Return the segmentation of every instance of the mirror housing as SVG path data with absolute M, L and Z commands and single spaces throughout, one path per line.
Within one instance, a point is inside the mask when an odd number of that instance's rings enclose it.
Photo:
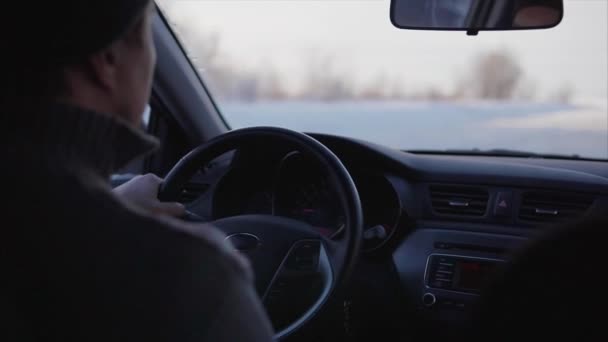
M 480 31 L 512 30 L 545 29 L 557 26 L 563 18 L 563 0 L 391 0 L 390 20 L 394 26 L 401 29 L 466 31 L 471 35 L 475 35 Z

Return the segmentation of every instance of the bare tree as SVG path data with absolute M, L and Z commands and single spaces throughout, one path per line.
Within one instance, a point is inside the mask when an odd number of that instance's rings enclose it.
M 513 97 L 516 99 L 526 101 L 530 101 L 535 99 L 537 94 L 537 83 L 529 79 L 522 79 L 519 83 L 514 93 Z
M 280 75 L 271 67 L 266 67 L 257 76 L 260 80 L 260 87 L 258 95 L 259 99 L 270 100 L 285 100 L 291 97 L 289 94 Z
M 517 87 L 523 75 L 523 70 L 513 55 L 506 51 L 494 51 L 480 56 L 474 66 L 472 72 L 472 77 L 470 86 L 473 92 L 475 97 L 486 99 L 497 99 L 499 100 L 512 98 Z
M 349 73 L 339 72 L 335 66 L 332 58 L 328 56 L 320 57 L 313 57 L 307 61 L 307 65 L 304 69 L 306 74 L 306 79 L 304 85 L 299 97 L 309 100 L 334 101 L 339 100 L 347 100 L 355 98 L 354 86 Z
M 372 81 L 359 87 L 361 89 L 357 93 L 356 98 L 364 100 L 374 100 L 383 99 L 387 97 L 388 90 L 386 89 L 388 84 L 386 75 L 382 73 L 377 74 Z
M 550 97 L 551 100 L 561 103 L 566 104 L 570 103 L 574 94 L 574 89 L 570 84 L 566 83 L 565 83 L 556 90 Z

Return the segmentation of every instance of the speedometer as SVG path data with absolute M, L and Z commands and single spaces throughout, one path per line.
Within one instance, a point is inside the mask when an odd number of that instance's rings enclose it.
M 286 156 L 282 161 L 279 168 L 279 172 L 275 186 L 275 191 L 273 205 L 274 215 L 288 217 L 308 223 L 324 236 L 331 237 L 340 231 L 344 226 L 344 217 L 339 207 L 337 197 L 328 181 L 327 176 L 321 168 L 297 151 Z

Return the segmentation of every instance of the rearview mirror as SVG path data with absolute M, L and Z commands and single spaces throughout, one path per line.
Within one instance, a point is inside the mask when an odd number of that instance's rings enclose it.
M 436 30 L 462 30 L 474 35 L 480 31 L 489 30 L 511 30 L 551 28 L 559 24 L 563 16 L 563 0 L 392 0 L 391 7 L 391 22 L 397 27 L 403 29 Z

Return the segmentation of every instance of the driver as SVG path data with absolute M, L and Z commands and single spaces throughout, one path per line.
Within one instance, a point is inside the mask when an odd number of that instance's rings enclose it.
M 0 107 L 0 154 L 3 159 L 0 176 L 3 181 L 2 194 L 9 203 L 2 206 L 2 285 L 0 299 L 3 313 L 0 340 L 124 341 L 129 340 L 206 341 L 267 341 L 272 339 L 272 329 L 253 287 L 252 273 L 247 262 L 224 244 L 223 235 L 211 227 L 184 223 L 170 216 L 183 213 L 183 207 L 176 204 L 162 204 L 155 199 L 160 179 L 151 176 L 141 177 L 113 192 L 108 184 L 109 175 L 133 160 L 157 148 L 158 141 L 138 130 L 150 92 L 156 57 L 151 28 L 155 7 L 151 0 L 57 0 L 35 2 L 19 1 L 4 10 L 0 21 L 3 37 Z

